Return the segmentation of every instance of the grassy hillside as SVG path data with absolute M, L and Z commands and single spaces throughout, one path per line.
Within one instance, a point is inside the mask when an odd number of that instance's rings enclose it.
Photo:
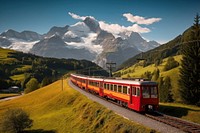
M 11 93 L 7 94 L 0 94 L 0 99 L 8 98 L 9 97 L 18 96 L 19 94 L 14 93 Z
M 158 68 L 160 71 L 160 77 L 164 77 L 169 76 L 171 80 L 172 89 L 173 97 L 175 100 L 175 102 L 179 102 L 181 101 L 179 92 L 178 91 L 179 87 L 178 84 L 179 74 L 179 70 L 180 66 L 177 67 L 167 71 L 163 71 L 165 65 L 166 65 L 168 58 L 165 58 L 162 63 L 159 66 L 155 67 L 155 64 L 144 67 L 143 66 L 142 67 L 143 63 L 142 61 L 137 63 L 129 68 L 123 69 L 115 73 L 121 74 L 121 78 L 122 77 L 126 78 L 129 77 L 133 78 L 140 77 L 147 71 L 152 73 L 154 70 Z M 200 107 L 195 106 L 191 105 L 186 105 L 178 103 L 160 103 L 159 111 L 163 112 L 163 113 L 177 117 L 194 122 L 199 123 L 200 125 Z M 182 56 L 180 55 L 176 56 L 174 56 L 174 59 L 180 63 L 181 63 Z
M 137 63 L 137 59 L 141 59 L 142 58 L 146 60 L 146 63 L 147 65 L 152 64 L 158 61 L 171 56 L 180 55 L 181 53 L 181 47 L 191 41 L 198 40 L 196 39 L 200 37 L 200 35 L 197 30 L 194 30 L 194 25 L 187 29 L 180 35 L 176 37 L 172 40 L 153 49 L 145 52 L 143 52 L 137 55 L 130 58 L 126 61 L 120 65 L 118 69 L 121 69 L 129 67 Z M 196 34 L 197 36 L 194 35 Z
M 44 86 L 58 79 L 62 76 L 70 71 L 79 70 L 79 72 L 84 74 L 88 74 L 88 70 L 86 70 L 86 68 L 90 68 L 90 74 L 93 75 L 108 75 L 108 73 L 94 63 L 86 60 L 65 59 L 47 58 L 38 56 L 31 54 L 24 53 L 6 49 L 0 48 L 0 85 L 1 83 L 0 89 L 7 89 L 11 86 L 17 86 L 25 90 L 27 82 L 31 80 L 31 78 L 34 78 L 38 80 L 39 86 Z
M 159 111 L 169 115 L 173 116 L 187 120 L 200 124 L 200 107 L 195 106 L 191 105 L 187 105 L 178 103 L 160 103 Z
M 57 81 L 52 84 L 30 93 L 23 96 L 19 98 L 8 101 L 0 102 L 0 117 L 2 117 L 7 109 L 17 108 L 21 108 L 29 113 L 32 120 L 34 120 L 33 127 L 28 130 L 41 133 L 47 132 L 52 133 L 56 132 L 59 133 L 74 132 L 72 133 L 79 132 L 114 132 L 112 133 L 119 132 L 150 132 L 151 130 L 144 127 L 135 123 L 129 121 L 117 115 L 112 111 L 109 110 L 102 106 L 97 103 L 90 100 L 73 89 L 69 87 L 65 79 L 63 92 L 61 86 L 62 88 L 61 80 Z
M 179 68 L 180 66 L 167 71 L 163 71 L 163 70 L 168 58 L 165 58 L 160 65 L 156 67 L 154 64 L 143 67 L 143 62 L 141 61 L 130 67 L 125 69 L 123 69 L 115 73 L 120 73 L 121 77 L 127 78 L 128 77 L 134 78 L 141 77 L 145 72 L 149 72 L 153 73 L 154 70 L 158 68 L 160 71 L 160 77 L 164 77 L 169 76 L 171 80 L 172 90 L 174 99 L 178 102 L 180 101 L 180 96 L 178 91 L 179 87 L 178 86 L 179 72 Z M 181 61 L 182 56 L 180 55 L 176 55 L 178 56 L 174 56 L 174 59 L 179 62 L 180 65 Z

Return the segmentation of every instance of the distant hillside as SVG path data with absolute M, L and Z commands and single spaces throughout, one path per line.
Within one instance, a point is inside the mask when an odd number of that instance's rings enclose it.
M 179 55 L 181 54 L 180 47 L 181 49 L 181 45 L 189 41 L 193 41 L 194 40 L 193 35 L 194 35 L 194 31 L 193 31 L 192 27 L 191 27 L 187 29 L 183 34 L 178 36 L 174 39 L 165 44 L 162 45 L 146 52 L 141 53 L 131 58 L 130 58 L 119 66 L 118 70 L 120 69 L 127 68 L 133 65 L 138 62 L 138 59 L 144 59 L 145 61 L 145 66 L 155 63 L 158 63 L 163 59 L 170 56 Z
M 168 58 L 164 58 L 162 61 L 162 63 L 157 66 L 154 65 L 156 64 L 153 64 L 143 67 L 143 61 L 141 61 L 130 67 L 126 68 L 123 69 L 114 73 L 114 75 L 119 76 L 125 78 L 136 78 L 140 77 L 149 78 L 151 80 L 152 80 L 151 78 L 155 70 L 159 69 L 159 77 L 163 77 L 164 78 L 168 76 L 169 78 L 170 76 L 172 89 L 173 98 L 176 102 L 180 102 L 181 101 L 180 96 L 178 83 L 179 77 L 179 71 L 180 65 L 176 67 L 172 69 L 168 70 L 164 70 L 164 68 L 167 63 Z M 173 56 L 173 58 L 180 64 L 181 62 L 182 57 L 181 55 Z M 148 76 L 150 77 L 145 77 Z M 158 80 L 157 81 L 158 83 Z
M 3 113 L 9 109 L 17 108 L 21 108 L 27 112 L 33 120 L 33 127 L 26 132 L 30 133 L 67 133 L 72 132 L 76 133 L 81 132 L 81 133 L 108 132 L 112 133 L 119 132 L 124 132 L 131 133 L 129 132 L 140 133 L 149 133 L 153 131 L 140 125 L 132 122 L 122 117 L 107 109 L 101 105 L 95 102 L 90 100 L 86 97 L 73 89 L 68 85 L 66 80 L 64 80 L 64 87 L 62 92 L 61 84 L 62 80 L 59 80 L 50 85 L 47 86 L 28 94 L 22 96 L 22 97 L 8 101 L 0 102 L 0 120 L 5 114 Z M 0 122 L 0 133 L 1 131 L 1 121 Z
M 0 48 L 0 85 L 1 83 L 0 89 L 7 89 L 11 86 L 18 86 L 23 89 L 26 87 L 26 83 L 32 78 L 34 78 L 38 80 L 40 86 L 38 87 L 44 86 L 58 79 L 65 74 L 71 71 L 74 71 L 79 70 L 79 72 L 83 74 L 100 75 L 108 75 L 107 72 L 98 66 L 96 64 L 86 60 L 64 59 L 46 58 L 38 56 L 36 56 L 32 54 L 28 54 L 11 50 L 5 49 Z M 88 71 L 90 68 L 90 72 Z

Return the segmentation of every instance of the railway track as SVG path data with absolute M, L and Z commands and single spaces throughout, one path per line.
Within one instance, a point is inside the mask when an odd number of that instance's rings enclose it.
M 181 130 L 188 133 L 200 133 L 200 125 L 195 123 L 190 122 L 183 120 L 170 116 L 157 112 L 153 112 L 149 113 L 143 114 L 147 117 L 155 120 L 160 122 L 171 126 Z M 123 106 L 118 103 L 117 103 L 110 99 L 106 99 L 100 96 L 93 93 L 93 94 L 94 95 L 103 100 L 109 102 L 118 106 L 123 107 Z M 86 92 L 87 93 L 91 93 L 93 92 L 91 92 L 81 89 L 81 90 Z M 130 109 L 125 107 L 127 109 L 132 111 L 134 111 Z
M 200 125 L 195 123 L 190 122 L 183 120 L 170 116 L 163 114 L 162 114 L 158 112 L 154 112 L 150 113 L 146 113 L 145 115 L 148 117 L 161 122 L 166 124 L 177 128 L 185 132 L 190 133 L 200 133 Z

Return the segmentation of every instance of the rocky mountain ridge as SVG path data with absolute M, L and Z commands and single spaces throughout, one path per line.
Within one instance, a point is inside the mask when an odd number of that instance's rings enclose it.
M 94 18 L 86 17 L 85 20 L 78 22 L 73 25 L 61 27 L 57 27 L 55 26 L 50 29 L 46 34 L 41 35 L 35 32 L 29 31 L 18 32 L 13 30 L 9 30 L 0 34 L 0 47 L 12 49 L 24 52 L 27 52 L 42 56 L 48 57 L 65 58 L 86 59 L 94 62 L 105 68 L 106 62 L 115 62 L 119 65 L 129 58 L 141 52 L 147 51 L 160 45 L 160 44 L 154 41 L 147 41 L 140 36 L 141 35 L 133 31 L 127 38 L 119 37 L 116 38 L 113 34 L 108 32 L 101 29 L 98 22 Z

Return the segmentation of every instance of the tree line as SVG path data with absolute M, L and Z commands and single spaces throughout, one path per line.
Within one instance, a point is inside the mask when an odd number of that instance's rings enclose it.
M 31 54 L 27 54 L 20 52 L 9 52 L 6 60 L 0 60 L 0 90 L 3 89 L 7 89 L 12 86 L 17 86 L 21 88 L 27 93 L 39 88 L 47 85 L 62 77 L 62 75 L 63 75 L 71 71 L 81 70 L 87 68 L 87 67 L 91 67 L 95 70 L 99 70 L 101 69 L 101 71 L 93 71 L 94 75 L 105 75 L 108 73 L 107 72 L 98 66 L 94 63 L 86 60 L 64 59 L 48 58 L 41 57 Z M 24 75 L 22 80 L 13 80 L 9 77 L 16 75 L 20 75 L 20 74 Z

